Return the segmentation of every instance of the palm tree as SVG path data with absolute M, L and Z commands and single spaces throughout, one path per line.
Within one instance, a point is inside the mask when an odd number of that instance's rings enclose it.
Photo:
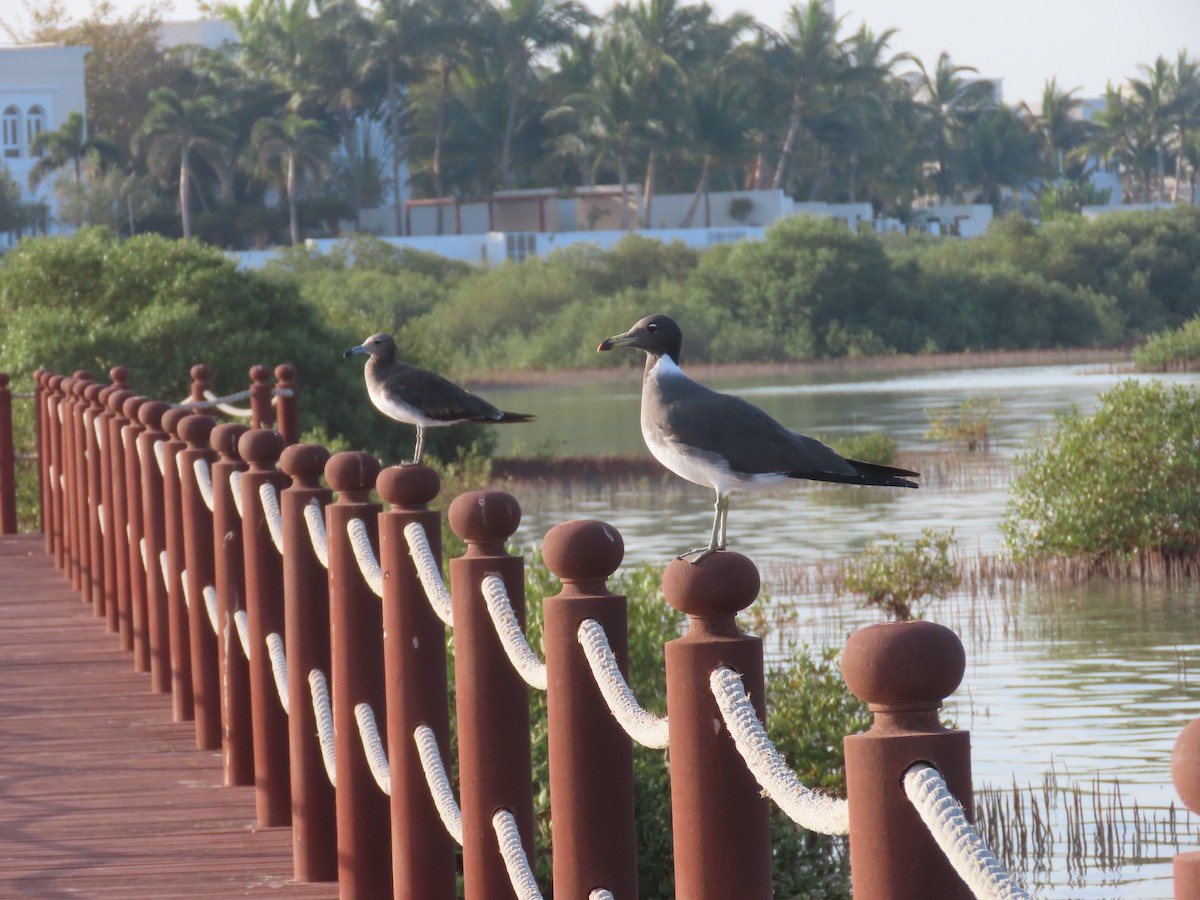
M 711 211 L 708 201 L 709 185 L 715 166 L 724 162 L 734 162 L 745 158 L 748 145 L 748 106 L 743 85 L 733 80 L 727 80 L 720 71 L 710 73 L 702 84 L 694 85 L 689 98 L 688 136 L 692 152 L 700 156 L 702 163 L 700 176 L 694 192 L 692 201 L 679 227 L 689 229 L 702 198 L 705 204 L 704 227 L 711 227 Z
M 505 0 L 503 5 L 492 7 L 488 27 L 495 36 L 497 50 L 506 67 L 508 92 L 506 116 L 500 158 L 501 179 L 505 188 L 512 188 L 515 182 L 515 173 L 512 166 L 514 137 L 517 124 L 519 101 L 526 88 L 535 55 L 569 42 L 578 28 L 592 23 L 594 19 L 583 5 L 572 0 Z
M 1008 107 L 1000 106 L 983 111 L 971 121 L 965 135 L 963 155 L 964 174 L 970 183 L 977 185 L 984 201 L 996 208 L 1000 206 L 1000 187 L 1007 187 L 1018 190 L 1036 176 L 1050 171 L 1048 167 L 1044 169 L 1039 138 L 1020 116 Z
M 31 147 L 31 154 L 40 158 L 28 175 L 30 188 L 35 188 L 47 176 L 68 164 L 72 165 L 76 186 L 82 181 L 84 159 L 93 151 L 101 158 L 110 161 L 117 157 L 116 147 L 105 141 L 88 139 L 86 135 L 86 126 L 82 114 L 76 111 L 69 114 L 59 129 L 39 132 Z
M 973 67 L 953 64 L 948 53 L 942 51 L 931 73 L 919 59 L 915 59 L 918 71 L 913 78 L 916 102 L 922 114 L 928 149 L 937 168 L 932 177 L 940 198 L 947 199 L 955 193 L 958 182 L 955 171 L 953 156 L 961 144 L 961 133 L 969 119 L 982 110 L 995 105 L 995 90 L 992 81 L 965 79 L 962 73 L 978 71 Z
M 195 100 L 184 99 L 169 88 L 158 88 L 150 94 L 151 105 L 139 136 L 139 145 L 145 149 L 149 167 L 165 179 L 171 167 L 177 166 L 179 185 L 179 199 L 184 239 L 192 237 L 191 206 L 192 180 L 196 159 L 205 160 L 218 171 L 228 168 L 228 147 L 234 136 L 232 131 L 217 113 L 215 98 L 203 95 Z
M 1079 89 L 1062 90 L 1054 77 L 1044 83 L 1040 108 L 1036 113 L 1026 104 L 1022 105 L 1021 110 L 1039 137 L 1043 162 L 1053 173 L 1055 177 L 1063 177 L 1067 174 L 1068 162 L 1076 155 L 1072 152 L 1088 142 L 1092 128 L 1078 113 L 1082 102 L 1075 96 Z
M 1190 169 L 1191 191 L 1191 203 L 1195 203 L 1196 168 L 1193 162 L 1189 167 L 1188 158 L 1195 134 L 1200 131 L 1200 64 L 1194 59 L 1189 57 L 1186 51 L 1179 51 L 1174 69 L 1168 71 L 1168 82 L 1171 96 L 1168 105 L 1168 116 L 1175 133 L 1174 145 L 1175 165 L 1175 175 L 1172 196 L 1172 202 L 1179 202 L 1181 186 L 1185 183 L 1185 170 Z
M 1169 153 L 1169 144 L 1173 130 L 1171 111 L 1171 66 L 1164 56 L 1158 56 L 1153 65 L 1142 65 L 1140 68 L 1146 79 L 1131 79 L 1129 83 L 1131 94 L 1131 107 L 1154 155 L 1154 185 L 1150 193 L 1154 200 L 1162 201 L 1166 199 L 1166 159 Z
M 301 243 L 297 206 L 300 181 L 307 175 L 316 185 L 326 173 L 333 144 L 321 125 L 313 119 L 303 119 L 293 113 L 282 119 L 262 119 L 254 126 L 252 139 L 257 163 L 261 171 L 275 171 L 282 175 L 281 181 L 289 212 L 289 233 L 293 246 Z
M 824 0 L 809 0 L 806 5 L 793 4 L 788 10 L 784 33 L 776 38 L 780 63 L 790 83 L 791 96 L 787 130 L 771 184 L 772 189 L 781 189 L 788 162 L 797 148 L 802 123 L 810 97 L 818 88 L 834 84 L 846 68 L 845 46 L 837 37 L 842 20 L 833 15 Z

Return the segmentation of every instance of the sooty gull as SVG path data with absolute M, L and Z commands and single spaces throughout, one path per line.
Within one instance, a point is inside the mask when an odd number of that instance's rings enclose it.
M 413 464 L 421 463 L 425 429 L 465 422 L 503 423 L 527 422 L 533 419 L 532 415 L 503 411 L 439 375 L 396 359 L 397 348 L 392 335 L 379 333 L 369 337 L 360 345 L 347 349 L 343 355 L 346 359 L 358 353 L 368 353 L 370 357 L 365 368 L 365 379 L 369 396 L 375 407 L 394 420 L 416 426 L 417 434 Z
M 719 393 L 691 380 L 679 368 L 682 334 L 678 325 L 666 315 L 652 315 L 639 320 L 630 330 L 602 341 L 598 352 L 625 346 L 645 351 L 647 357 L 643 378 L 640 421 L 643 439 L 654 457 L 673 473 L 696 484 L 712 487 L 716 493 L 715 515 L 709 546 L 679 556 L 693 563 L 726 546 L 726 522 L 731 491 L 765 489 L 793 478 L 863 485 L 917 488 L 907 477 L 919 477 L 916 472 L 844 458 L 817 440 L 790 431 L 757 407 L 740 398 Z

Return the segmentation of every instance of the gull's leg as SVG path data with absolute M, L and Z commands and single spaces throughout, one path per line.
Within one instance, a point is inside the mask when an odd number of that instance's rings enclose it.
M 416 425 L 417 435 L 415 450 L 412 464 L 419 464 L 422 460 L 424 437 L 424 428 L 420 425 Z
M 717 498 L 710 541 L 707 547 L 695 549 L 682 554 L 677 558 L 696 564 L 719 549 L 723 548 L 724 533 L 723 512 L 727 510 L 728 498 L 718 494 Z
M 727 537 L 727 521 L 729 506 L 729 495 L 718 498 L 718 504 L 720 523 L 719 537 L 717 547 L 722 550 L 726 549 Z

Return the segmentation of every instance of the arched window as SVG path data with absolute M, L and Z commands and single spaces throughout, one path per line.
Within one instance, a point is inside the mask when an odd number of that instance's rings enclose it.
M 33 146 L 35 141 L 45 128 L 46 116 L 44 109 L 39 105 L 33 105 L 26 114 L 26 137 L 30 155 L 35 156 L 42 156 L 42 150 L 34 150 Z
M 4 111 L 3 116 L 2 137 L 3 155 L 7 158 L 15 158 L 20 156 L 21 137 L 20 120 L 20 110 L 15 106 L 8 106 Z

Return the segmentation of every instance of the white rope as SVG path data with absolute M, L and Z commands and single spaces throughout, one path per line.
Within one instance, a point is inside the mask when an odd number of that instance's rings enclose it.
M 150 568 L 148 564 L 147 556 L 146 543 L 145 539 L 141 538 L 139 541 L 139 550 L 144 572 L 148 573 Z
M 240 418 L 250 418 L 253 410 L 231 406 L 230 401 L 246 399 L 252 395 L 250 390 L 245 391 L 223 397 L 217 397 L 211 390 L 204 390 L 204 395 L 209 404 L 227 415 Z
M 272 632 L 266 636 L 265 640 L 274 679 L 282 709 L 286 714 L 290 715 L 290 707 L 288 687 L 287 660 L 283 640 L 278 633 Z
M 611 891 L 604 888 L 595 888 L 589 894 L 589 900 L 615 900 L 614 896 Z
M 103 452 L 104 448 L 103 432 L 104 432 L 103 424 L 99 415 L 93 416 L 92 425 L 96 437 L 97 445 L 100 451 Z
M 104 506 L 102 503 L 97 505 L 97 512 L 99 529 L 102 537 L 106 535 L 104 516 Z
M 1029 900 L 1029 894 L 1014 883 L 1011 876 L 983 841 L 937 770 L 925 763 L 916 763 L 906 771 L 903 780 L 905 792 L 940 848 L 976 897 L 982 900 Z
M 333 720 L 326 679 L 319 669 L 313 668 L 308 677 L 318 733 L 318 739 L 326 772 L 331 785 L 336 789 L 336 756 Z
M 364 579 L 374 594 L 382 598 L 383 584 L 382 572 L 375 556 L 365 524 L 361 519 L 353 518 L 347 522 L 347 531 L 353 552 Z
M 543 900 L 524 850 L 515 818 L 508 809 L 497 809 L 492 818 L 492 824 L 497 837 L 499 849 L 505 864 L 512 887 L 519 900 Z
M 354 710 L 359 732 L 369 767 L 380 790 L 387 796 L 391 797 L 391 784 L 390 767 L 386 751 L 382 744 L 375 718 L 371 706 L 365 702 L 356 704 Z
M 577 635 L 598 687 L 616 720 L 631 738 L 644 746 L 661 749 L 668 747 L 669 732 L 667 719 L 650 713 L 640 705 L 622 674 L 603 627 L 595 619 L 587 619 L 580 623 Z
M 164 550 L 159 553 L 159 562 L 164 585 L 169 589 L 170 584 L 168 552 Z
M 754 777 L 785 814 L 805 829 L 829 835 L 847 834 L 849 830 L 848 802 L 811 790 L 803 785 L 770 740 L 744 688 L 740 675 L 727 667 L 719 667 L 710 674 L 710 686 L 734 742 Z
M 187 575 L 187 570 L 183 569 L 180 574 L 181 588 L 185 609 L 190 610 L 190 599 Z
M 451 598 L 440 573 L 437 562 L 434 558 L 424 528 L 420 523 L 413 522 L 404 527 L 404 532 L 418 577 L 425 591 L 427 599 L 436 615 L 448 627 L 453 627 Z
M 293 396 L 294 392 L 293 389 L 273 387 L 272 391 L 273 397 L 288 397 Z
M 242 610 L 236 610 L 233 615 L 235 625 L 237 633 L 244 655 L 247 660 L 250 658 L 250 654 L 248 632 L 248 617 L 246 611 Z
M 259 488 L 259 495 L 271 540 L 279 553 L 283 555 L 282 520 L 276 487 L 270 482 L 263 482 Z
M 156 440 L 153 445 L 154 453 L 160 473 L 160 475 L 165 475 L 165 440 Z
M 210 512 L 214 510 L 213 489 L 208 461 L 200 457 L 194 461 L 193 467 L 197 484 L 203 501 Z
M 221 632 L 218 620 L 218 616 L 217 597 L 215 587 L 211 586 L 205 586 L 202 590 L 205 606 L 210 623 L 214 633 L 220 636 Z
M 417 726 L 413 733 L 425 778 L 438 813 L 448 833 L 460 846 L 463 842 L 463 827 L 461 811 L 456 801 L 438 748 L 436 735 L 430 727 L 422 724 Z
M 546 690 L 548 681 L 545 663 L 538 658 L 526 640 L 510 601 L 504 582 L 497 575 L 486 575 L 481 584 L 487 608 L 503 648 L 511 663 L 528 685 L 539 690 Z
M 314 498 L 305 505 L 303 511 L 314 553 L 323 567 L 328 568 L 329 564 L 328 545 L 323 512 L 318 501 Z
M 239 518 L 243 518 L 241 478 L 243 472 L 236 470 L 230 471 L 229 486 L 231 491 L 233 502 Z

